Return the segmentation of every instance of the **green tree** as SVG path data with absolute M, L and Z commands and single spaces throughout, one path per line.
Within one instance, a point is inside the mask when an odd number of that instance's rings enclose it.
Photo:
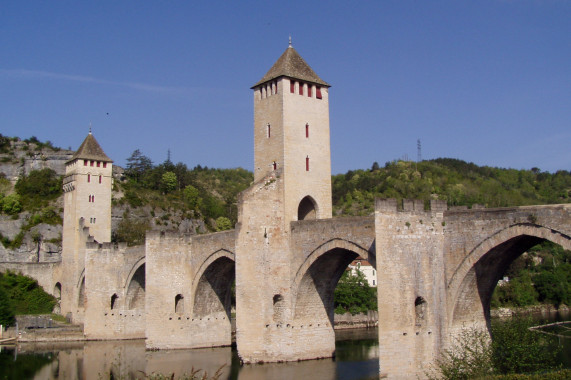
M 4 290 L 3 286 L 0 286 L 0 325 L 7 326 L 12 325 L 14 321 L 14 313 L 11 307 L 10 302 L 5 290 Z
M 232 225 L 231 221 L 227 217 L 221 216 L 216 219 L 216 230 L 219 231 L 229 230 L 232 229 Z
M 125 174 L 137 182 L 139 182 L 145 174 L 153 168 L 152 162 L 150 158 L 142 154 L 142 152 L 138 149 L 136 149 L 127 160 Z
M 356 269 L 354 275 L 348 268 L 342 275 L 335 289 L 334 296 L 334 301 L 335 313 L 340 314 L 348 312 L 354 315 L 361 312 L 365 313 L 369 310 L 377 310 L 377 304 L 376 288 L 371 288 L 365 276 L 360 270 Z
M 192 210 L 197 210 L 200 208 L 201 200 L 199 196 L 199 191 L 194 186 L 190 185 L 189 185 L 184 188 L 183 192 L 184 198 L 188 205 Z
M 175 173 L 170 171 L 166 171 L 168 172 L 163 173 L 161 181 L 161 188 L 165 193 L 169 193 L 177 189 L 178 184 L 177 177 Z
M 119 224 L 116 230 L 113 234 L 112 239 L 113 242 L 126 242 L 128 246 L 133 246 L 137 245 L 144 244 L 146 235 L 146 232 L 150 229 L 149 224 L 147 220 L 135 220 L 128 218 L 123 218 Z

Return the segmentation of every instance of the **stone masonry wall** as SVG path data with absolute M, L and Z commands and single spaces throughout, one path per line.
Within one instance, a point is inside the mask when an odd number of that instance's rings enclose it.
M 381 374 L 385 374 L 390 378 L 407 378 L 421 373 L 439 351 L 441 336 L 441 312 L 445 306 L 443 272 L 442 246 L 443 242 L 443 212 L 446 204 L 432 202 L 432 210 L 425 211 L 423 201 L 404 201 L 404 211 L 397 211 L 397 204 L 394 200 L 377 200 L 375 207 L 375 221 L 378 288 L 380 363 Z
M 130 308 L 128 301 L 128 291 L 131 279 L 137 269 L 144 265 L 145 255 L 144 246 L 128 247 L 123 244 L 117 245 L 110 243 L 101 244 L 89 243 L 86 253 L 86 275 L 85 280 L 86 298 L 84 328 L 84 333 L 87 339 L 125 339 L 144 338 L 146 325 L 145 316 L 145 307 Z M 112 309 L 112 298 L 114 298 Z

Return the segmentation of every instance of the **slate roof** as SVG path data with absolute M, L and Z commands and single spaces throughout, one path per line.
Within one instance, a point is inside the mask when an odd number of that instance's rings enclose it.
M 106 162 L 113 162 L 105 153 L 91 132 L 90 132 L 78 149 L 71 158 L 68 162 L 78 159 L 85 159 L 101 161 Z
M 330 87 L 330 85 L 321 79 L 311 68 L 292 46 L 290 45 L 261 80 L 256 83 L 252 88 L 252 89 L 264 83 L 283 76 L 328 87 Z

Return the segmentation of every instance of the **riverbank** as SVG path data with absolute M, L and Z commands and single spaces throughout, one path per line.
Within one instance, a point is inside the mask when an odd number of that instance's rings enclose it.
M 546 315 L 557 312 L 562 313 L 569 313 L 570 309 L 568 306 L 563 304 L 558 307 L 556 305 L 542 304 L 524 307 L 500 308 L 491 309 L 490 314 L 492 318 L 507 318 L 519 315 L 538 314 L 546 314 Z

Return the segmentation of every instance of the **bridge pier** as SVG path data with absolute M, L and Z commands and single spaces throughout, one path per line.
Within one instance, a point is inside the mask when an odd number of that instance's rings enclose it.
M 397 211 L 396 200 L 376 200 L 375 223 L 379 314 L 379 350 L 380 372 L 390 378 L 409 378 L 415 374 L 422 377 L 439 350 L 445 325 L 445 282 L 442 275 L 443 271 L 442 245 L 443 241 L 443 211 L 445 204 L 433 202 L 431 211 L 425 211 L 423 201 L 405 202 L 403 211 Z

